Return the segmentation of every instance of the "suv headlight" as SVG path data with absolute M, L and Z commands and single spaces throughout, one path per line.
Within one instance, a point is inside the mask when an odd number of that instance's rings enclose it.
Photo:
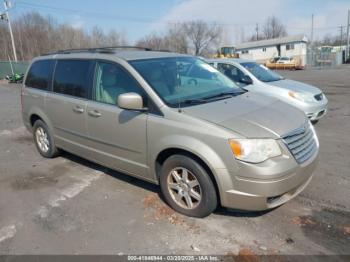
M 288 95 L 291 97 L 304 102 L 313 102 L 315 101 L 313 96 L 310 94 L 295 92 L 290 91 L 289 90 Z
M 273 139 L 230 139 L 229 142 L 232 151 L 236 159 L 244 161 L 253 163 L 257 163 L 262 162 L 270 158 L 278 156 L 282 154 L 281 150 L 277 142 Z

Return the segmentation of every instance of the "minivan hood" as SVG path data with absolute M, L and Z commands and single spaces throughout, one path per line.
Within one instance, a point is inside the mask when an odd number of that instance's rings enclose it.
M 316 95 L 321 93 L 320 89 L 314 86 L 300 82 L 292 80 L 286 79 L 285 79 L 277 81 L 269 82 L 266 84 L 282 88 L 293 91 L 297 92 L 308 93 L 313 94 L 311 95 Z
M 231 98 L 194 106 L 183 108 L 183 112 L 191 116 L 199 118 L 226 128 L 238 133 L 244 137 L 249 138 L 278 138 L 298 128 L 307 121 L 303 112 L 275 98 L 254 93 L 246 92 L 248 93 Z

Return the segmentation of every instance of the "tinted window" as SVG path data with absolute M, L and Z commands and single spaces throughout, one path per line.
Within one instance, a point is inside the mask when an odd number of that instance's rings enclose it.
M 52 60 L 44 60 L 40 61 L 34 62 L 29 71 L 26 79 L 25 84 L 28 87 L 36 88 L 38 89 L 47 90 L 49 86 L 49 83 L 54 63 L 54 61 Z
M 139 94 L 145 98 L 145 94 L 142 88 L 138 84 L 135 79 L 120 66 L 116 64 L 107 63 L 103 62 L 98 62 L 96 69 L 96 78 L 94 97 L 95 101 L 111 104 L 116 104 L 117 98 L 120 94 L 134 92 Z
M 87 96 L 89 84 L 89 71 L 91 62 L 87 60 L 58 60 L 55 71 L 54 84 L 54 92 L 70 95 L 83 98 L 86 98 Z

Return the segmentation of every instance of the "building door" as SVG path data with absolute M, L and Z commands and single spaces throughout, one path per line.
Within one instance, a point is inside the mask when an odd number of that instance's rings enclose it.
M 276 47 L 277 47 L 278 56 L 280 57 L 281 55 L 281 45 L 277 45 Z

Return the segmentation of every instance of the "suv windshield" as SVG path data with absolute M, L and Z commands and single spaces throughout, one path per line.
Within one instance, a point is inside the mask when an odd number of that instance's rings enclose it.
M 244 62 L 246 63 L 241 63 L 241 65 L 251 72 L 253 75 L 261 81 L 266 82 L 278 81 L 284 79 L 283 77 L 273 71 L 269 70 L 268 68 L 263 65 L 258 64 L 254 62 Z
M 228 78 L 213 67 L 202 60 L 192 57 L 174 57 L 170 58 L 163 58 L 131 61 L 130 63 L 142 76 L 155 91 L 165 102 L 168 106 L 175 107 L 179 105 L 188 105 L 198 103 L 205 103 L 241 94 L 246 92 L 237 86 Z

